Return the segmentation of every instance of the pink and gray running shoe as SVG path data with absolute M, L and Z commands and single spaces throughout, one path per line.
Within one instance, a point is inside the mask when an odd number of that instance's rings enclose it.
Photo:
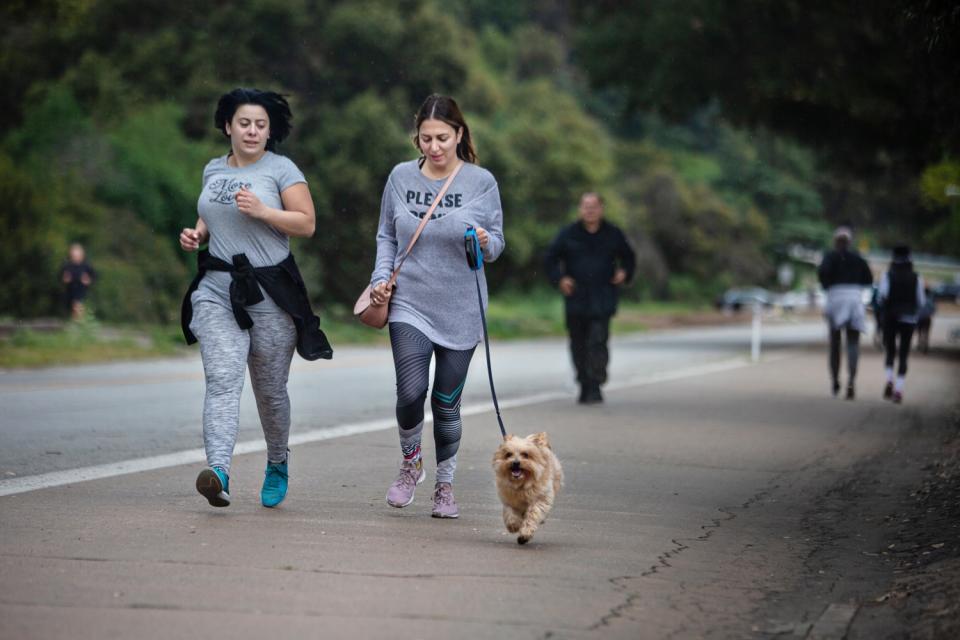
M 459 515 L 458 507 L 453 494 L 452 485 L 449 483 L 442 482 L 436 484 L 433 497 L 433 504 L 432 517 L 439 518 L 457 518 Z
M 401 464 L 399 474 L 387 491 L 386 500 L 389 505 L 400 508 L 410 505 L 414 500 L 416 486 L 424 480 L 426 475 L 421 460 L 411 462 L 404 460 Z

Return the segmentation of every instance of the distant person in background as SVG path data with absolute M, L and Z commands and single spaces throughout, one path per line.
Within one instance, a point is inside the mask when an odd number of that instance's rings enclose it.
M 617 308 L 619 288 L 633 277 L 635 266 L 635 254 L 622 231 L 604 219 L 604 201 L 598 193 L 589 192 L 582 195 L 579 205 L 579 219 L 561 230 L 549 247 L 545 259 L 546 272 L 551 283 L 559 289 L 565 299 L 565 319 L 570 338 L 570 349 L 580 387 L 579 402 L 583 404 L 601 403 L 603 399 L 600 388 L 607 380 L 609 324 Z
M 84 247 L 78 243 L 72 243 L 69 249 L 68 258 L 64 263 L 61 270 L 61 278 L 65 286 L 66 303 L 71 315 L 71 319 L 75 321 L 82 320 L 85 316 L 85 309 L 84 302 L 89 289 L 96 277 L 95 272 L 86 259 Z
M 920 307 L 918 315 L 917 331 L 918 347 L 922 353 L 927 353 L 929 349 L 929 338 L 932 325 L 932 318 L 936 311 L 935 301 L 932 292 L 929 288 L 924 288 L 924 304 Z
M 866 330 L 863 288 L 872 285 L 872 274 L 865 260 L 852 247 L 852 230 L 847 226 L 839 226 L 834 233 L 834 249 L 826 253 L 818 269 L 819 280 L 827 295 L 827 299 L 824 314 L 829 326 L 829 366 L 831 378 L 831 390 L 834 396 L 840 392 L 839 373 L 840 369 L 842 332 L 846 334 L 848 376 L 846 391 L 846 399 L 855 399 L 855 381 L 858 362 L 860 333 Z
M 910 249 L 906 246 L 898 246 L 893 249 L 893 259 L 889 269 L 881 278 L 878 289 L 878 298 L 884 310 L 885 325 L 884 330 L 885 362 L 886 383 L 882 396 L 897 403 L 902 402 L 907 364 L 912 336 L 920 318 L 920 311 L 925 305 L 925 295 L 923 279 L 914 271 L 910 257 Z M 898 357 L 899 361 L 895 379 L 893 369 L 894 361 Z

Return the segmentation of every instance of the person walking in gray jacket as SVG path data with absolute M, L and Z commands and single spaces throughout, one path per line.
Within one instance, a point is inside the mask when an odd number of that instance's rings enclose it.
M 855 396 L 855 381 L 858 364 L 860 334 L 866 330 L 865 311 L 862 297 L 864 287 L 872 285 L 872 274 L 865 260 L 852 247 L 852 230 L 846 226 L 839 226 L 834 233 L 834 249 L 825 255 L 818 269 L 819 280 L 827 295 L 827 299 L 824 314 L 829 326 L 829 366 L 831 378 L 831 392 L 836 396 L 840 389 L 839 373 L 841 358 L 841 334 L 846 333 L 848 377 L 845 397 L 852 400 Z
M 421 440 L 431 358 L 436 364 L 430 400 L 437 465 L 432 514 L 436 518 L 457 518 L 459 513 L 452 489 L 462 428 L 460 405 L 469 365 L 476 346 L 483 338 L 474 274 L 466 262 L 463 233 L 471 226 L 475 229 L 487 263 L 496 260 L 504 250 L 503 215 L 497 182 L 489 171 L 478 166 L 469 128 L 456 102 L 450 96 L 430 95 L 416 114 L 414 144 L 423 155 L 418 159 L 400 163 L 392 170 L 383 192 L 377 239 L 377 260 L 370 280 L 372 305 L 390 303 L 388 323 L 396 373 L 396 412 L 402 458 L 399 473 L 386 494 L 388 505 L 401 508 L 413 503 L 416 486 L 426 478 L 421 455 Z M 450 173 L 463 164 L 406 260 L 393 291 L 385 286 L 401 257 L 398 247 L 406 246 Z M 478 271 L 483 307 L 488 303 L 485 272 Z

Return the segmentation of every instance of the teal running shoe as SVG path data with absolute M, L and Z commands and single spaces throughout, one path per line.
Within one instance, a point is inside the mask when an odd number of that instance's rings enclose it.
M 288 461 L 277 464 L 268 462 L 266 468 L 264 481 L 261 492 L 261 501 L 264 507 L 272 508 L 278 505 L 284 500 L 288 486 Z
M 216 466 L 201 471 L 196 480 L 196 487 L 199 493 L 206 497 L 210 505 L 217 507 L 226 507 L 230 505 L 229 486 L 229 476 L 222 467 Z

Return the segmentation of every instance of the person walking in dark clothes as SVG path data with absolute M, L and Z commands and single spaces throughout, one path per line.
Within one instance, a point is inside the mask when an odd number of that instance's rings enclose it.
M 546 271 L 551 282 L 565 297 L 566 324 L 570 337 L 571 353 L 581 390 L 578 402 L 587 404 L 603 402 L 600 386 L 607 380 L 609 323 L 616 311 L 619 287 L 633 277 L 635 266 L 635 254 L 619 228 L 603 219 L 604 203 L 600 194 L 589 192 L 581 196 L 578 220 L 561 230 L 549 247 L 545 259 Z
M 848 366 L 848 375 L 846 399 L 855 398 L 855 382 L 859 352 L 859 335 L 866 329 L 864 305 L 862 300 L 863 288 L 872 285 L 872 274 L 865 260 L 852 247 L 852 233 L 849 227 L 841 226 L 834 232 L 834 250 L 827 252 L 818 269 L 819 281 L 828 294 L 824 314 L 828 322 L 830 342 L 829 363 L 833 396 L 841 390 L 839 381 L 841 333 L 846 332 Z
M 924 280 L 914 271 L 910 257 L 910 249 L 905 246 L 898 246 L 893 249 L 893 259 L 889 270 L 882 276 L 878 289 L 878 298 L 884 310 L 884 339 L 886 384 L 882 396 L 896 403 L 902 402 L 907 364 L 913 332 L 920 319 L 920 311 L 925 305 Z M 899 361 L 896 378 L 893 369 L 894 361 L 899 356 Z
M 73 243 L 69 249 L 69 258 L 64 263 L 61 269 L 61 279 L 65 286 L 66 303 L 71 315 L 71 319 L 77 321 L 82 320 L 85 315 L 85 308 L 84 303 L 89 288 L 96 277 L 95 272 L 86 259 L 84 247 L 78 243 Z

